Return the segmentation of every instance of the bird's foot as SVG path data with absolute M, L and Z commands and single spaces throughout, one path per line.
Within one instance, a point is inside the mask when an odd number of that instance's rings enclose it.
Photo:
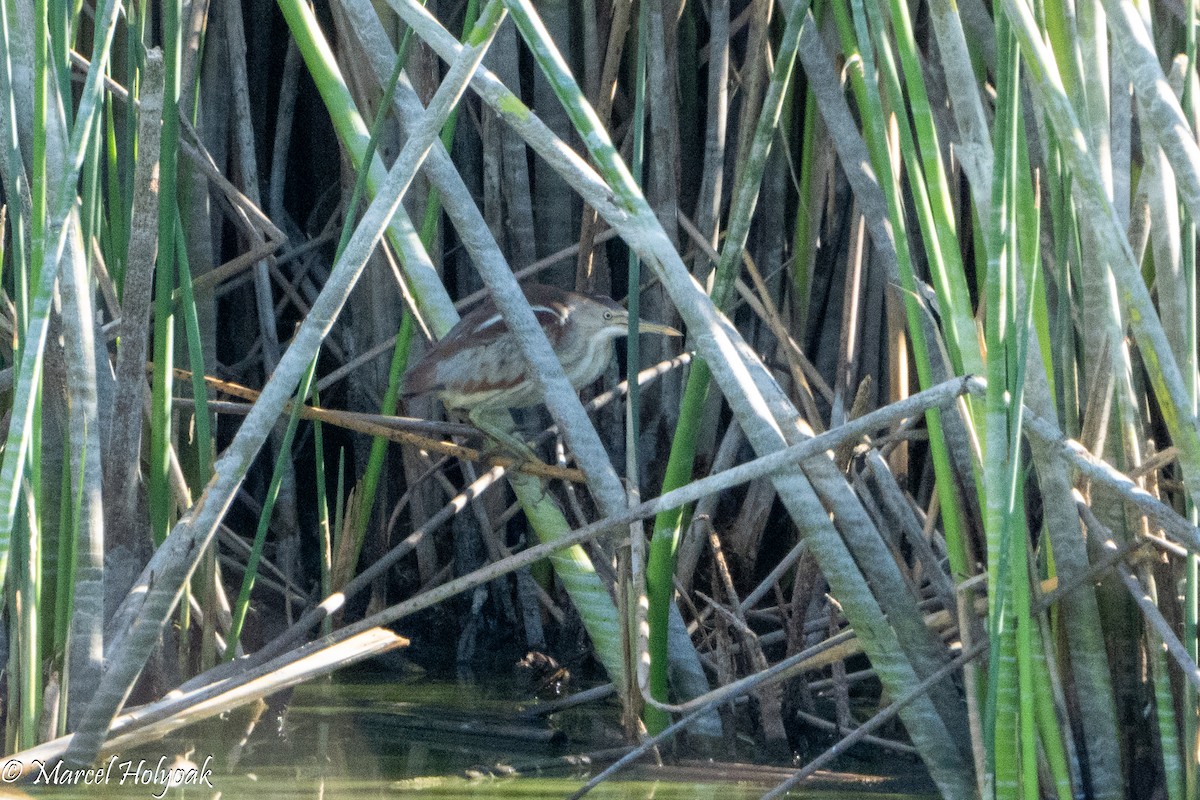
M 499 426 L 481 414 L 472 413 L 468 415 L 472 423 L 489 437 L 489 441 L 482 452 L 483 456 L 505 455 L 513 458 L 518 466 L 531 462 L 541 461 L 534 451 L 522 440 L 513 433 Z
M 524 442 L 513 436 L 508 436 L 504 438 L 496 437 L 489 432 L 489 440 L 480 454 L 485 458 L 500 456 L 508 457 L 513 459 L 517 467 L 533 462 L 539 462 L 540 460 L 536 453 Z

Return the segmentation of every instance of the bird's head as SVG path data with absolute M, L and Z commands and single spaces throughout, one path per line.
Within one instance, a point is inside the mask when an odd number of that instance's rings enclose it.
M 611 298 L 600 296 L 592 296 L 588 298 L 593 308 L 583 316 L 588 320 L 583 324 L 592 329 L 589 333 L 595 335 L 616 338 L 627 334 L 630 317 L 629 312 Z M 667 336 L 682 336 L 681 332 L 669 326 L 660 323 L 644 320 L 639 320 L 639 333 L 656 333 Z

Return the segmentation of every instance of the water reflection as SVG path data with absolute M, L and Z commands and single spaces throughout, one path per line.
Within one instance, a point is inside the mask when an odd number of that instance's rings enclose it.
M 487 798 L 564 798 L 598 770 L 584 753 L 607 759 L 623 744 L 614 704 L 596 704 L 555 715 L 552 720 L 521 715 L 517 700 L 504 688 L 419 681 L 415 683 L 347 682 L 302 686 L 287 700 L 205 723 L 166 743 L 117 757 L 115 764 L 142 763 L 173 769 L 175 786 L 159 772 L 150 782 L 121 779 L 129 773 L 114 767 L 106 780 L 71 786 L 25 785 L 18 791 L 0 788 L 0 800 L 22 797 L 69 798 L 208 798 L 226 800 L 272 800 L 386 797 Z M 590 797 L 626 800 L 755 799 L 791 774 L 787 767 L 692 762 L 668 767 L 640 766 L 593 792 Z M 900 783 L 910 793 L 896 794 L 897 779 L 832 774 L 820 782 L 820 789 L 793 796 L 829 800 L 846 797 L 921 797 L 922 783 Z M 211 767 L 211 789 L 193 778 Z

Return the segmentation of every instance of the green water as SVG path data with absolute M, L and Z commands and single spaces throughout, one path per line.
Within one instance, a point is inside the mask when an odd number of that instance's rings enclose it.
M 613 703 L 599 703 L 557 714 L 550 720 L 520 716 L 518 704 L 504 690 L 421 681 L 410 683 L 336 683 L 299 687 L 286 707 L 268 709 L 239 747 L 250 717 L 247 712 L 187 729 L 169 741 L 104 760 L 91 785 L 45 785 L 45 781 L 0 789 L 0 800 L 16 797 L 77 798 L 208 798 L 226 800 L 271 800 L 394 797 L 479 798 L 565 798 L 601 769 L 578 757 L 622 745 Z M 755 799 L 790 775 L 790 767 L 747 764 L 743 753 L 726 753 L 721 762 L 694 760 L 667 767 L 634 766 L 594 791 L 588 797 L 626 800 Z M 911 761 L 885 778 L 828 773 L 794 798 L 925 798 L 928 783 L 905 776 L 923 771 Z M 173 766 L 186 785 L 163 790 L 164 770 Z

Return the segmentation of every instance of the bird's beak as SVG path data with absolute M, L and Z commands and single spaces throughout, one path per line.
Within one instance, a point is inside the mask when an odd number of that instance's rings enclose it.
M 669 326 L 658 323 L 646 321 L 639 321 L 639 333 L 656 333 L 667 336 L 678 337 L 684 336 L 681 332 Z

